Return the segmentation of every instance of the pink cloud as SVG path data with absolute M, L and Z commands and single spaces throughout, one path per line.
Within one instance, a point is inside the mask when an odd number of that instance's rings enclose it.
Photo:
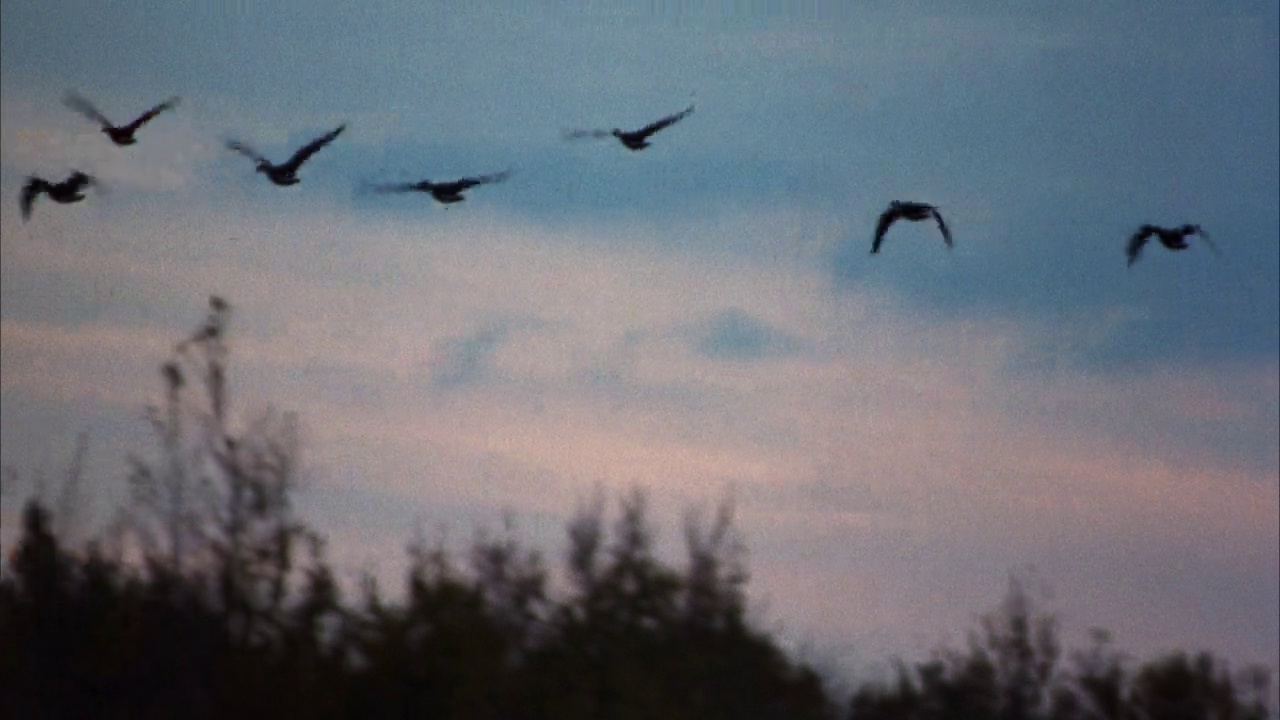
M 685 232 L 746 237 L 747 261 L 726 264 L 724 251 L 680 254 L 643 240 L 654 228 L 622 228 L 620 244 L 600 242 L 598 228 L 552 231 L 482 215 L 426 228 L 388 221 L 369 228 L 310 206 L 308 215 L 282 220 L 197 210 L 180 219 L 144 217 L 124 222 L 89 243 L 72 234 L 58 243 L 11 231 L 5 214 L 5 272 L 41 272 L 70 287 L 98 277 L 172 308 L 161 323 L 117 308 L 79 326 L 4 318 L 2 389 L 72 403 L 99 388 L 115 404 L 138 407 L 159 392 L 154 368 L 202 316 L 205 293 L 217 291 L 232 301 L 232 364 L 237 412 L 246 418 L 267 403 L 298 412 L 307 430 L 308 462 L 325 471 L 317 489 L 378 495 L 434 519 L 433 508 L 501 509 L 562 518 L 594 484 L 649 486 L 661 519 L 738 487 L 759 590 L 781 618 L 831 634 L 930 644 L 997 599 L 1010 568 L 1040 561 L 1077 582 L 1117 588 L 1110 596 L 1155 603 L 1157 592 L 1120 575 L 1154 557 L 1194 550 L 1186 569 L 1168 569 L 1175 587 L 1194 586 L 1198 573 L 1266 571 L 1276 566 L 1276 481 L 1233 462 L 1230 447 L 1205 446 L 1188 458 L 1179 423 L 1235 423 L 1251 434 L 1272 415 L 1278 389 L 1274 363 L 1162 368 L 1120 377 L 1069 371 L 1035 377 L 1010 371 L 1011 361 L 1043 343 L 1048 330 L 998 319 L 939 322 L 902 312 L 892 298 L 855 292 L 832 296 L 817 271 L 759 261 L 784 235 L 759 216 L 685 228 Z M 804 351 L 762 362 L 722 363 L 702 356 L 671 330 L 732 307 L 802 340 Z M 429 383 L 435 347 L 506 316 L 538 319 L 496 344 L 484 380 L 437 394 Z M 335 552 L 353 564 L 378 545 L 399 551 L 407 537 L 403 526 L 327 508 L 334 536 L 360 537 L 359 549 Z M 1096 326 L 1052 329 L 1061 342 L 1099 336 Z M 1139 622 L 1113 605 L 1111 616 Z

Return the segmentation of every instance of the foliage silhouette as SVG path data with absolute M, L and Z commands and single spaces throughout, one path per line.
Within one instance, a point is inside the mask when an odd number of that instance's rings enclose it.
M 1021 581 L 1014 579 L 1000 611 L 982 618 L 982 632 L 971 635 L 968 652 L 943 651 L 930 660 L 911 666 L 899 662 L 895 680 L 889 684 L 868 684 L 855 691 L 849 703 L 849 720 L 948 720 L 964 718 L 1002 720 L 1267 720 L 1273 715 L 1268 703 L 1270 670 L 1251 666 L 1239 677 L 1244 688 L 1238 690 L 1225 663 L 1204 652 L 1191 659 L 1179 652 L 1133 667 L 1123 655 L 1112 649 L 1110 633 L 1094 629 L 1090 649 L 1073 654 L 1072 663 L 1062 663 L 1056 623 L 1052 616 L 1037 611 Z
M 404 600 L 392 603 L 368 576 L 355 599 L 346 600 L 325 557 L 324 541 L 290 512 L 299 452 L 293 421 L 272 413 L 240 430 L 227 421 L 227 303 L 214 297 L 209 318 L 162 367 L 165 404 L 149 416 L 158 441 L 158 457 L 133 457 L 132 495 L 110 553 L 103 542 L 66 543 L 47 505 L 35 498 L 24 507 L 19 540 L 0 579 L 0 716 L 32 718 L 433 718 L 573 720 L 579 718 L 939 720 L 1180 720 L 1184 718 L 1256 720 L 1268 717 L 1271 672 L 1256 667 L 1237 677 L 1211 655 L 1177 653 L 1135 666 L 1098 630 L 1089 649 L 1063 659 L 1056 625 L 1015 581 L 1001 610 L 985 618 L 964 651 L 944 650 L 916 665 L 900 662 L 890 684 L 863 684 L 842 702 L 831 698 L 816 671 L 795 660 L 747 618 L 745 549 L 733 526 L 733 505 L 726 501 L 710 517 L 690 511 L 683 526 L 688 565 L 675 569 L 657 557 L 645 497 L 639 489 L 621 498 L 611 525 L 603 493 L 597 492 L 568 523 L 562 583 L 557 583 L 539 555 L 519 545 L 511 517 L 498 535 L 478 534 L 463 562 L 420 537 L 409 544 Z

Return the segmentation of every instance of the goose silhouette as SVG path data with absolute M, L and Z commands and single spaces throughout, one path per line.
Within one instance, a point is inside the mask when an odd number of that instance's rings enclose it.
M 573 140 L 578 139 L 600 139 L 612 137 L 617 138 L 624 146 L 633 151 L 639 151 L 649 146 L 648 138 L 654 134 L 682 120 L 694 111 L 694 105 L 690 105 L 688 108 L 658 120 L 637 130 L 626 131 L 615 128 L 611 130 L 578 130 L 566 131 L 564 135 L 565 139 Z
M 162 112 L 176 107 L 180 98 L 174 97 L 149 109 L 130 123 L 120 126 L 116 126 L 109 120 L 91 103 L 81 96 L 73 92 L 68 92 L 64 99 L 64 104 L 99 124 L 102 132 L 108 136 L 116 145 L 123 146 L 132 145 L 136 143 L 135 133 L 145 124 Z
M 1189 248 L 1187 237 L 1194 235 L 1199 235 L 1215 254 L 1220 254 L 1208 235 L 1198 224 L 1186 224 L 1173 228 L 1166 228 L 1148 224 L 1144 224 L 1130 237 L 1126 246 L 1127 265 L 1131 266 L 1137 261 L 1143 248 L 1153 236 L 1165 247 L 1172 251 L 1180 251 Z
M 258 152 L 241 142 L 233 140 L 227 143 L 227 147 L 253 160 L 256 164 L 256 171 L 264 173 L 277 186 L 290 186 L 300 182 L 296 174 L 303 163 L 321 149 L 333 141 L 346 128 L 345 123 L 332 131 L 315 139 L 296 151 L 290 159 L 278 165 L 272 163 Z
M 85 197 L 82 191 L 84 187 L 95 183 L 94 179 L 85 173 L 75 170 L 67 179 L 57 183 L 52 183 L 36 176 L 29 176 L 21 192 L 20 199 L 20 207 L 24 222 L 30 218 L 34 202 L 41 193 L 45 194 L 57 203 L 66 204 L 83 201 Z
M 935 220 L 948 248 L 953 247 L 953 240 L 950 232 L 936 206 L 925 203 L 895 200 L 891 202 L 889 206 L 880 216 L 877 225 L 871 253 L 878 253 L 887 231 L 893 223 L 901 219 L 912 221 L 921 221 L 931 218 Z
M 510 175 L 510 170 L 497 173 L 470 177 L 446 182 L 435 182 L 427 180 L 411 183 L 397 183 L 373 185 L 372 190 L 378 193 L 424 192 L 430 194 L 437 201 L 443 204 L 447 204 L 465 201 L 462 192 L 476 186 L 505 181 Z

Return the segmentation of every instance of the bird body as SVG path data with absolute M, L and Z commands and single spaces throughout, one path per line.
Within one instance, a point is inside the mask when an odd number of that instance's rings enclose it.
M 64 181 L 57 183 L 51 183 L 41 178 L 34 176 L 30 176 L 23 188 L 20 197 L 20 207 L 24 222 L 30 218 L 31 213 L 34 202 L 41 193 L 48 195 L 54 201 L 63 204 L 75 203 L 85 199 L 82 189 L 86 186 L 94 183 L 94 179 L 82 172 L 76 170 Z
M 107 135 L 116 145 L 123 146 L 132 145 L 136 143 L 135 133 L 145 124 L 162 112 L 176 107 L 179 101 L 177 97 L 172 98 L 151 108 L 130 123 L 120 126 L 116 126 L 109 120 L 89 101 L 74 93 L 68 93 L 63 101 L 67 106 L 99 124 L 103 133 Z
M 434 199 L 443 204 L 448 204 L 465 201 L 462 192 L 478 185 L 502 182 L 510 176 L 510 170 L 498 173 L 467 178 L 445 182 L 434 182 L 427 180 L 411 183 L 402 183 L 375 185 L 372 190 L 379 193 L 422 192 L 431 194 Z
M 1190 246 L 1186 238 L 1192 235 L 1199 235 L 1216 254 L 1217 250 L 1200 225 L 1188 224 L 1173 228 L 1165 228 L 1144 223 L 1129 239 L 1126 248 L 1127 263 L 1130 267 L 1136 262 L 1142 249 L 1153 236 L 1167 249 L 1174 251 L 1186 250 Z
M 277 186 L 291 186 L 300 182 L 296 174 L 303 163 L 314 154 L 334 140 L 345 128 L 345 123 L 332 131 L 317 138 L 301 148 L 286 162 L 276 165 L 248 146 L 238 141 L 229 141 L 226 147 L 248 157 L 256 163 L 256 171 L 264 173 Z
M 871 253 L 878 253 L 886 232 L 893 223 L 900 219 L 912 221 L 922 221 L 931 218 L 935 220 L 948 248 L 953 247 L 953 240 L 950 232 L 936 206 L 925 203 L 893 200 L 878 220 Z
M 586 130 L 570 131 L 565 134 L 566 139 L 599 138 L 615 137 L 627 148 L 633 151 L 639 151 L 649 146 L 648 138 L 657 132 L 670 126 L 683 119 L 694 111 L 694 104 L 689 107 L 677 113 L 665 117 L 637 130 L 627 131 L 615 128 L 610 131 L 602 130 Z

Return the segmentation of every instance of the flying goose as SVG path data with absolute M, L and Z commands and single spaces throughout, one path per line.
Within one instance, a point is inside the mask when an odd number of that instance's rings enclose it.
M 881 214 L 876 229 L 871 253 L 878 253 L 886 232 L 893 223 L 901 218 L 911 221 L 921 221 L 931 218 L 935 219 L 948 248 L 953 247 L 953 240 L 949 230 L 936 206 L 924 203 L 896 200 L 891 202 L 888 208 Z
M 672 125 L 686 117 L 694 111 L 692 103 L 688 108 L 658 120 L 640 129 L 632 131 L 624 131 L 616 128 L 612 130 L 580 130 L 566 131 L 564 135 L 565 139 L 581 139 L 585 138 L 600 139 L 611 137 L 615 137 L 627 148 L 634 151 L 641 150 L 649 146 L 648 138 L 655 133 Z
M 315 153 L 333 141 L 346 128 L 344 123 L 334 130 L 312 141 L 298 150 L 287 162 L 275 165 L 251 148 L 241 142 L 233 140 L 227 142 L 227 147 L 255 161 L 257 171 L 265 174 L 277 186 L 291 186 L 301 181 L 295 176 L 301 165 Z
M 34 176 L 29 176 L 20 196 L 20 207 L 24 222 L 29 219 L 34 201 L 43 192 L 56 202 L 64 204 L 82 201 L 85 197 L 82 190 L 85 186 L 94 184 L 93 178 L 83 172 L 75 171 L 64 181 L 57 183 L 51 183 L 41 178 Z
M 116 145 L 123 146 L 132 145 L 136 143 L 134 135 L 138 129 L 163 111 L 175 108 L 180 98 L 174 97 L 148 110 L 130 123 L 122 126 L 115 126 L 92 104 L 87 100 L 73 92 L 68 92 L 64 99 L 64 104 L 99 124 L 102 130 Z
M 1174 228 L 1165 228 L 1144 223 L 1129 239 L 1126 247 L 1127 263 L 1130 267 L 1136 262 L 1142 249 L 1152 236 L 1156 237 L 1165 248 L 1174 251 L 1180 251 L 1188 248 L 1187 236 L 1199 235 L 1215 254 L 1219 254 L 1216 247 L 1209 238 L 1207 233 L 1198 225 L 1192 224 L 1187 224 Z
M 433 182 L 428 180 L 412 183 L 400 183 L 376 185 L 372 188 L 374 192 L 383 193 L 414 192 L 423 192 L 430 193 L 435 200 L 443 204 L 447 204 L 464 201 L 462 192 L 470 188 L 484 184 L 502 182 L 510 176 L 510 170 L 502 172 L 446 182 Z

